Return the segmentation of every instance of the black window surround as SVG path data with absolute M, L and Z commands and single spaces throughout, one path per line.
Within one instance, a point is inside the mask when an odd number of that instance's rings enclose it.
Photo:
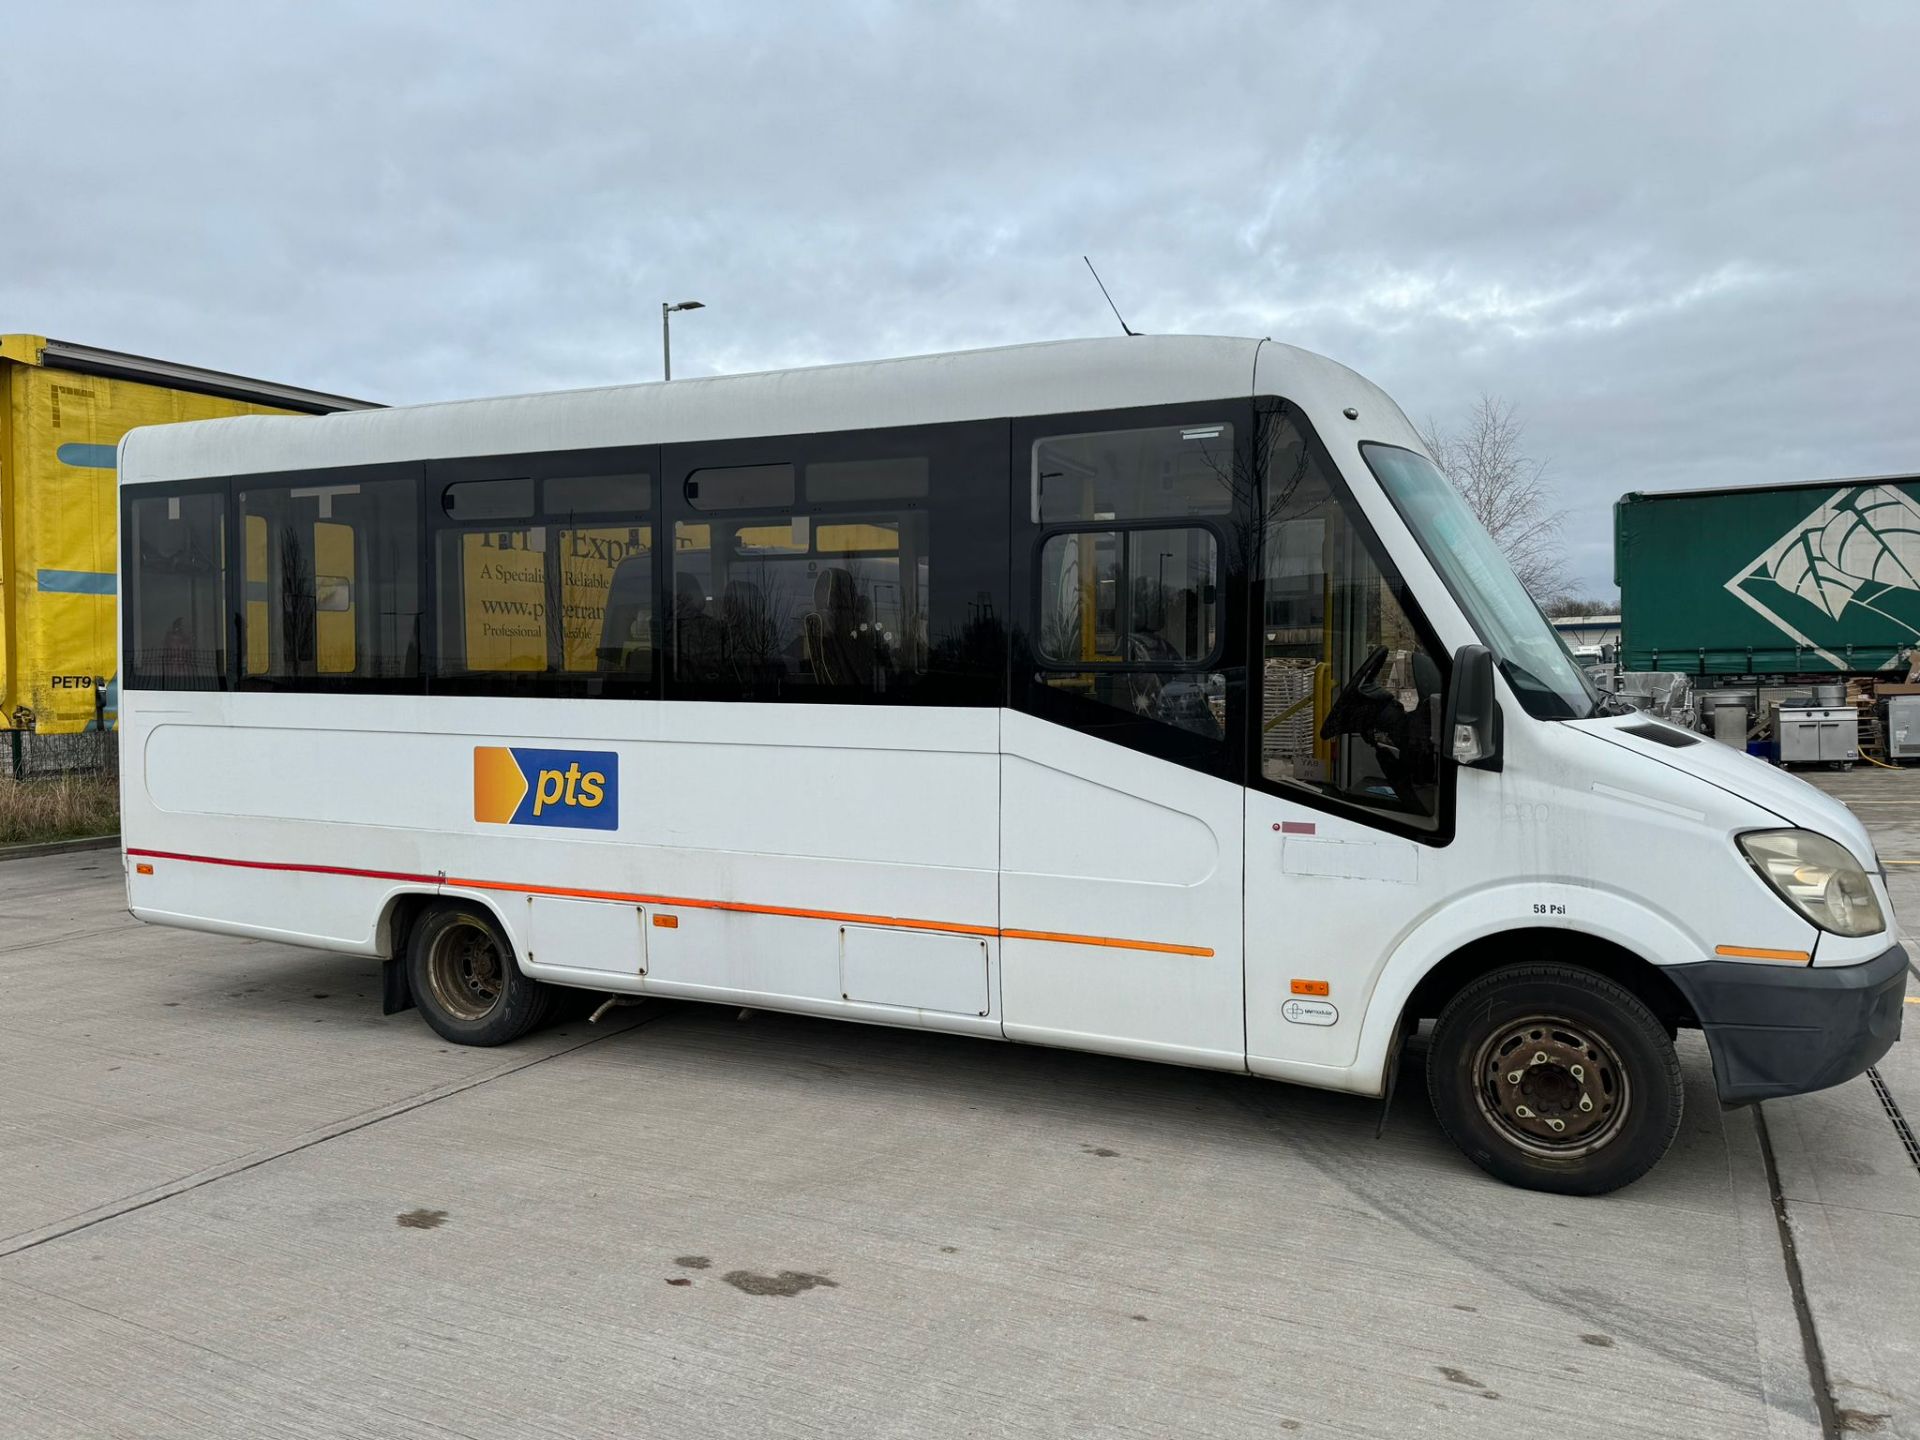
M 1425 831 L 1373 810 L 1262 776 L 1250 676 L 1258 663 L 1266 600 L 1256 503 L 1265 493 L 1264 459 L 1272 423 L 1292 423 L 1419 638 L 1444 673 L 1451 663 L 1319 436 L 1296 408 L 1274 396 L 924 427 L 675 445 L 573 450 L 124 486 L 119 496 L 124 574 L 130 574 L 131 507 L 139 500 L 212 494 L 223 497 L 226 601 L 225 674 L 198 688 L 340 693 L 525 695 L 667 699 L 747 698 L 674 682 L 663 660 L 673 577 L 670 552 L 676 522 L 748 518 L 749 512 L 695 508 L 681 489 L 697 470 L 749 465 L 791 466 L 800 484 L 790 514 L 855 519 L 880 512 L 927 513 L 932 631 L 928 671 L 901 690 L 876 698 L 887 704 L 1007 706 L 1117 744 L 1430 845 L 1449 844 L 1455 827 L 1454 766 L 1444 766 L 1439 788 L 1439 829 Z M 603 529 L 606 523 L 642 523 L 652 528 L 653 669 L 645 678 L 515 671 L 459 678 L 431 675 L 438 595 L 434 557 L 441 532 L 499 522 L 451 520 L 444 509 L 447 487 L 464 482 L 533 480 L 541 506 L 526 523 Z M 408 477 L 418 486 L 424 608 L 419 675 L 382 678 L 324 675 L 277 681 L 244 676 L 244 567 L 235 546 L 244 533 L 236 496 L 249 486 L 333 485 Z M 1227 719 L 1222 740 L 1187 732 L 1037 683 L 1040 673 L 1104 668 L 1045 659 L 1031 640 L 1040 548 L 1053 534 L 1203 527 L 1216 539 L 1217 643 L 1206 659 L 1104 667 L 1225 675 Z M 1230 512 L 1036 523 L 1031 518 L 1033 441 L 1041 437 L 1224 420 L 1234 426 L 1235 494 Z M 864 484 L 836 501 L 807 500 L 807 466 L 848 466 L 842 473 L 884 476 L 885 462 L 929 458 L 930 482 L 902 484 L 899 497 L 885 500 Z M 547 480 L 597 481 L 618 499 L 562 515 L 545 502 Z M 129 665 L 128 689 L 169 689 L 164 677 Z M 123 602 L 123 654 L 134 656 L 133 595 Z M 830 689 L 798 699 L 847 703 Z
M 661 554 L 656 605 L 661 616 L 675 615 L 678 539 L 684 527 L 707 527 L 710 545 L 725 528 L 790 526 L 804 519 L 811 548 L 826 526 L 899 523 L 903 559 L 908 533 L 925 549 L 924 664 L 888 671 L 886 686 L 793 683 L 769 665 L 719 673 L 696 654 L 683 666 L 670 636 L 662 692 L 666 699 L 992 707 L 1003 703 L 1006 681 L 1005 615 L 1008 608 L 1008 540 L 1004 493 L 1007 421 L 977 422 L 668 445 L 661 448 Z M 809 499 L 808 475 L 826 475 L 833 499 Z M 918 602 L 918 577 L 901 574 L 898 582 Z M 748 483 L 729 496 L 728 472 Z M 702 486 L 690 496 L 689 481 Z

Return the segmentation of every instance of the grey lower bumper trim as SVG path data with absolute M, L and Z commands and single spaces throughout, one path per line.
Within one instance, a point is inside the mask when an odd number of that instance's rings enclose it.
M 1823 967 L 1762 965 L 1732 961 L 1710 961 L 1671 967 L 1664 972 L 1685 995 L 1708 1040 L 1720 1099 L 1731 1106 L 1827 1088 L 1858 1075 L 1884 1055 L 1900 1034 L 1907 967 L 1906 952 L 1896 944 L 1872 960 L 1849 966 Z

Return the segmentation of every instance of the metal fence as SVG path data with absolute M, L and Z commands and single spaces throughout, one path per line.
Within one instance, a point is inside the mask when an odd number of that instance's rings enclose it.
M 0 764 L 5 767 L 2 773 L 17 781 L 51 778 L 69 774 L 117 774 L 118 737 L 115 731 L 91 730 L 79 733 L 45 734 L 30 731 L 8 730 L 0 742 Z
M 42 733 L 32 729 L 12 728 L 0 732 L 0 775 L 19 781 L 87 774 L 116 775 L 118 766 L 118 734 L 112 727 L 114 716 L 105 709 L 105 684 L 95 683 L 95 718 L 86 730 L 76 733 Z

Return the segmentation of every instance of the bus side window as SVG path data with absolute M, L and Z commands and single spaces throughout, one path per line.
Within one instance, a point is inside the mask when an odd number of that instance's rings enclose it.
M 1228 514 L 1232 510 L 1240 487 L 1234 474 L 1234 428 L 1224 421 L 1043 437 L 1032 446 L 1031 520 L 1041 524 Z
M 673 599 L 665 630 L 676 682 L 766 699 L 890 694 L 927 670 L 929 591 L 929 458 L 923 454 L 695 468 L 683 483 L 687 501 L 703 518 L 675 521 L 673 551 Z
M 417 468 L 408 466 L 368 471 L 330 471 L 260 477 L 243 483 L 238 496 L 243 528 L 242 680 L 261 687 L 326 677 L 408 679 L 418 676 L 417 633 L 421 615 Z
M 493 676 L 551 677 L 512 681 L 513 688 L 540 694 L 630 693 L 653 674 L 651 474 L 618 466 L 636 457 L 627 452 L 556 452 L 443 463 L 435 469 L 439 500 L 435 544 L 436 677 L 481 681 Z M 596 680 L 617 676 L 626 684 L 603 692 Z
M 222 689 L 227 681 L 225 601 L 225 495 L 218 492 L 130 498 L 123 537 L 128 592 L 125 609 L 128 687 L 179 690 Z

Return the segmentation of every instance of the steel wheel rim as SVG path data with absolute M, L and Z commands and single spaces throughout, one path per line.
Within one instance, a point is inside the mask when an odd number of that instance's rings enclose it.
M 1495 1028 L 1475 1051 L 1472 1073 L 1474 1094 L 1482 1114 L 1503 1139 L 1528 1154 L 1550 1159 L 1569 1159 L 1593 1153 L 1616 1139 L 1632 1108 L 1628 1073 L 1612 1043 L 1594 1027 L 1558 1016 L 1538 1015 L 1507 1023 Z
M 505 989 L 504 958 L 499 945 L 484 927 L 463 919 L 450 925 L 434 940 L 426 968 L 427 976 L 435 1000 L 443 1010 L 460 1020 L 472 1022 L 484 1019 L 498 1004 Z

